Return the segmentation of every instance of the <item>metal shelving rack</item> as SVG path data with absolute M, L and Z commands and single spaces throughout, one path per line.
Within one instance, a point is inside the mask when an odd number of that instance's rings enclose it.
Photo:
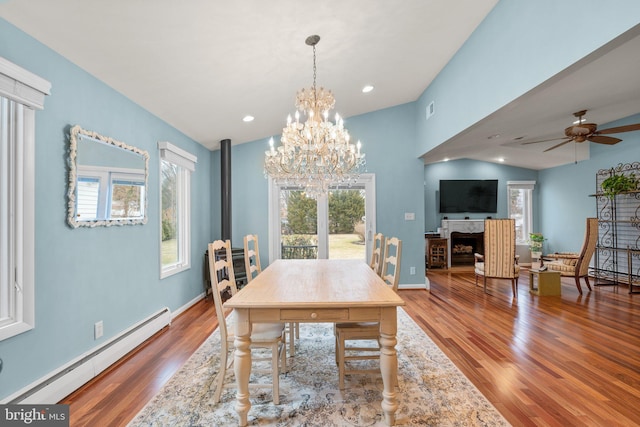
M 640 291 L 633 291 L 634 287 L 640 286 L 640 190 L 618 194 L 611 198 L 599 192 L 593 195 L 596 200 L 599 228 L 598 242 L 595 254 L 592 272 L 596 280 L 596 285 L 615 285 L 622 283 L 629 285 L 629 293 L 640 293 Z M 640 161 L 628 164 L 620 164 L 613 169 L 600 169 L 596 175 L 596 191 L 601 191 L 602 182 L 614 173 L 620 174 L 640 176 Z

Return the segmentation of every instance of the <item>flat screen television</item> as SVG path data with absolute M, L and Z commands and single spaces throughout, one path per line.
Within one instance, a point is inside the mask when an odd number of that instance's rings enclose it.
M 440 180 L 439 191 L 439 209 L 440 213 L 497 213 L 497 194 L 498 180 Z

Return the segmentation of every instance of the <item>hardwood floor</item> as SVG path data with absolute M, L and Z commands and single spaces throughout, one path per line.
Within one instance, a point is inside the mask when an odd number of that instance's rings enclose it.
M 490 295 L 484 293 L 481 286 L 475 287 L 473 271 L 455 270 L 430 270 L 431 291 L 401 289 L 400 294 L 407 303 L 405 309 L 461 370 L 514 426 L 621 426 L 640 425 L 640 295 L 629 295 L 626 287 L 598 287 L 580 297 L 572 279 L 563 279 L 562 297 L 536 297 L 528 293 L 528 273 L 521 274 L 517 299 L 513 299 L 509 281 L 490 281 L 488 288 Z M 71 426 L 125 426 L 212 331 L 216 326 L 212 302 L 208 299 L 200 302 L 174 321 L 172 326 L 152 339 L 137 352 L 61 402 L 70 404 Z
M 146 404 L 197 349 L 218 325 L 211 297 L 197 303 L 184 313 L 174 319 L 171 325 L 148 340 L 136 351 L 60 402 L 70 405 L 70 426 L 125 426 Z

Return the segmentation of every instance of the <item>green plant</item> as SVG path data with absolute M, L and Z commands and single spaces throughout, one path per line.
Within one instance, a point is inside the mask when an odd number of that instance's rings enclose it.
M 611 176 L 607 178 L 602 182 L 601 186 L 603 194 L 612 199 L 614 196 L 623 192 L 633 191 L 638 189 L 638 180 L 633 172 L 627 175 L 620 173 L 616 173 L 614 169 L 611 170 Z
M 544 240 L 546 240 L 542 234 L 540 233 L 530 233 L 529 236 L 529 247 L 532 252 L 541 252 Z

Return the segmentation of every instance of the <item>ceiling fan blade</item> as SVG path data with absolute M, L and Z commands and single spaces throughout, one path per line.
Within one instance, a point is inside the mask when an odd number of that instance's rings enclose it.
M 640 130 L 640 123 L 636 123 L 638 124 L 634 124 L 622 126 L 611 128 L 599 130 L 595 133 L 596 135 L 605 134 L 611 134 L 627 132 Z
M 597 143 L 611 145 L 615 144 L 623 140 L 617 138 L 605 136 L 594 135 L 586 139 L 592 142 Z
M 557 138 L 553 138 L 544 140 L 532 141 L 528 142 L 524 142 L 520 145 L 525 145 L 537 143 L 553 141 L 557 140 L 566 139 L 571 140 L 571 138 L 567 137 L 555 137 Z
M 542 152 L 547 152 L 559 147 L 560 147 L 572 141 L 573 140 L 569 139 L 565 141 L 564 141 L 561 143 L 547 149 Z

